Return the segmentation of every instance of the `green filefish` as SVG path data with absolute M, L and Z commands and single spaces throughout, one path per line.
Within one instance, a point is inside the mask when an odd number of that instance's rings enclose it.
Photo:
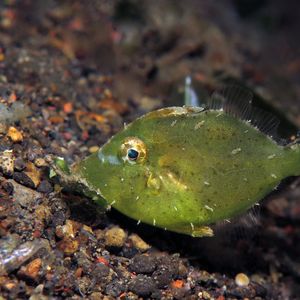
M 168 230 L 197 237 L 213 235 L 213 224 L 236 217 L 244 213 L 265 196 L 277 187 L 281 180 L 287 177 L 300 175 L 300 148 L 296 142 L 285 145 L 276 141 L 273 132 L 278 124 L 275 119 L 251 106 L 251 94 L 238 88 L 230 87 L 221 92 L 214 93 L 206 107 L 168 107 L 151 112 L 135 120 L 114 136 L 95 153 L 82 160 L 73 167 L 71 172 L 86 189 L 100 196 L 111 206 L 130 218 Z

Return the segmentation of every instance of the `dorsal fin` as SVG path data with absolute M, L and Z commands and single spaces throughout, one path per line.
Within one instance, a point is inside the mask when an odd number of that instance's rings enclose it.
M 257 128 L 262 132 L 274 138 L 276 138 L 277 129 L 279 124 L 279 120 L 274 116 L 272 114 L 262 110 L 262 109 L 256 107 L 252 107 L 253 94 L 250 90 L 234 85 L 230 85 L 225 87 L 218 91 L 214 92 L 208 102 L 208 109 L 218 110 L 222 110 L 227 113 L 233 116 L 241 119 L 246 121 L 250 123 Z

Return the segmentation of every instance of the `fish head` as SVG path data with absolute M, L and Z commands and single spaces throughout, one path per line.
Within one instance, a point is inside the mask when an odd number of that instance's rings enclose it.
M 156 224 L 161 227 L 165 227 L 175 220 L 178 214 L 174 202 L 181 199 L 181 192 L 187 190 L 187 185 L 180 180 L 180 168 L 178 157 L 175 152 L 176 148 L 170 146 L 169 136 L 169 132 L 159 132 L 159 126 L 156 118 L 141 118 L 132 123 L 110 139 L 106 144 L 102 146 L 98 152 L 85 159 L 80 167 L 81 172 L 87 183 L 90 188 L 96 191 L 112 206 L 124 214 L 138 220 L 151 224 Z

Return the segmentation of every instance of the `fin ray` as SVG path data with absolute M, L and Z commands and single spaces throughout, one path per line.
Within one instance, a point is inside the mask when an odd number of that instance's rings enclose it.
M 262 132 L 276 140 L 277 138 L 277 130 L 280 122 L 277 118 L 270 113 L 263 110 L 257 107 L 252 107 L 253 94 L 250 90 L 234 85 L 226 86 L 220 90 L 214 92 L 208 102 L 208 109 L 217 110 L 223 110 L 224 112 L 242 120 L 249 122 L 253 126 L 257 128 Z

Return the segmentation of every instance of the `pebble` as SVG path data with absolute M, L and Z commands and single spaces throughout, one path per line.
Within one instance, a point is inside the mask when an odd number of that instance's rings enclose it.
M 100 263 L 97 263 L 93 271 L 91 273 L 93 280 L 94 280 L 98 283 L 102 283 L 100 282 L 106 283 L 107 280 L 110 274 L 110 268 L 104 264 Z
M 35 166 L 38 167 L 44 167 L 48 166 L 48 164 L 45 159 L 41 158 L 36 158 L 34 162 Z
M 70 239 L 66 238 L 58 243 L 58 247 L 66 256 L 74 254 L 77 251 L 79 247 L 79 243 L 78 241 L 74 239 Z
M 26 171 L 24 172 L 32 181 L 34 185 L 34 188 L 38 188 L 36 187 L 40 184 L 41 178 L 41 174 L 40 170 L 38 170 L 34 164 L 30 162 L 29 161 L 26 165 Z
M 106 246 L 115 247 L 119 247 L 121 248 L 124 244 L 127 236 L 124 230 L 118 227 L 114 227 L 109 229 L 105 232 L 104 238 L 105 236 L 105 244 Z
M 47 180 L 42 180 L 37 189 L 38 192 L 45 193 L 49 193 L 53 191 L 53 187 L 49 181 Z
M 22 142 L 23 140 L 23 136 L 21 132 L 17 129 L 16 128 L 11 126 L 8 130 L 7 135 L 14 143 Z
M 26 167 L 26 162 L 21 158 L 19 157 L 15 159 L 14 165 L 14 169 L 17 171 L 23 171 Z
M 25 263 L 40 250 L 43 249 L 45 250 L 45 253 L 49 253 L 50 249 L 49 242 L 44 239 L 36 239 L 32 241 L 28 241 L 16 247 L 10 251 L 6 251 L 0 258 L 0 275 L 6 274 L 11 272 L 17 269 Z M 1 244 L 0 250 L 4 248 Z M 8 241 L 2 241 L 7 242 Z
M 129 284 L 129 289 L 133 292 L 142 297 L 146 297 L 156 290 L 156 288 L 154 280 L 152 278 L 145 275 L 138 274 Z
M 36 280 L 39 274 L 39 272 L 41 268 L 42 264 L 42 260 L 40 258 L 36 258 L 28 264 L 20 269 L 19 274 L 20 275 L 28 277 L 33 280 Z
M 172 280 L 173 274 L 174 273 L 165 266 L 161 266 L 159 269 L 154 272 L 152 276 L 158 288 L 164 288 L 168 286 Z
M 240 273 L 236 275 L 235 280 L 236 285 L 241 286 L 239 287 L 244 287 L 249 285 L 250 281 L 249 277 L 245 274 L 244 273 Z
M 94 153 L 98 151 L 99 150 L 99 146 L 92 146 L 87 150 L 91 153 Z
M 4 150 L 0 155 L 0 167 L 5 175 L 10 176 L 12 176 L 14 171 L 14 158 L 13 151 L 11 150 Z
M 17 182 L 23 185 L 32 189 L 36 188 L 35 187 L 35 184 L 31 178 L 24 172 L 15 172 L 13 175 L 13 179 Z
M 129 239 L 132 243 L 134 247 L 142 252 L 144 252 L 151 248 L 152 247 L 148 244 L 141 238 L 136 234 L 131 234 L 129 237 Z
M 153 273 L 156 268 L 156 261 L 154 257 L 147 255 L 136 255 L 131 261 L 129 265 L 129 270 L 138 274 L 141 273 L 148 274 Z
M 42 194 L 38 193 L 38 192 L 26 187 L 22 185 L 17 183 L 16 180 L 9 179 L 7 182 L 11 184 L 13 186 L 14 194 L 14 199 L 15 197 L 17 203 L 24 207 L 24 208 L 29 207 L 38 199 L 42 197 Z M 15 174 L 20 174 L 16 172 Z

